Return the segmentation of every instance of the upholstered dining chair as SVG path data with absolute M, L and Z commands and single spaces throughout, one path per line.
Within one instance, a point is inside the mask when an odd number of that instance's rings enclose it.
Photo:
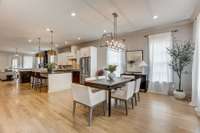
M 106 79 L 106 76 L 99 76 L 96 78 L 101 79 Z
M 118 100 L 126 102 L 125 103 L 126 115 L 128 115 L 128 108 L 127 104 L 129 99 L 131 99 L 132 105 L 132 109 L 134 106 L 133 100 L 133 96 L 135 89 L 135 81 L 130 81 L 132 82 L 128 82 L 121 90 L 117 90 L 111 94 L 111 97 Z
M 93 93 L 91 88 L 83 85 L 76 84 L 72 84 L 73 103 L 73 114 L 75 117 L 76 103 L 78 103 L 85 106 L 89 108 L 89 117 L 88 122 L 89 126 L 91 126 L 93 113 L 93 110 L 97 105 L 102 104 L 103 106 L 104 116 L 105 114 L 105 110 L 106 96 L 106 92 L 104 90 L 98 91 L 94 93 Z
M 136 84 L 135 91 L 133 97 L 135 97 L 135 103 L 137 106 L 137 102 L 140 101 L 140 92 L 139 94 L 141 82 L 141 78 L 137 78 L 136 80 Z
M 135 76 L 133 75 L 123 75 L 120 77 L 127 78 L 133 78 L 134 80 Z
M 89 77 L 84 79 L 86 80 L 84 81 L 89 81 L 96 80 L 96 77 Z

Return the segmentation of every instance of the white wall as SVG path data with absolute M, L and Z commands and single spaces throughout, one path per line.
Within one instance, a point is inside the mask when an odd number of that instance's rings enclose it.
M 0 52 L 0 71 L 4 70 L 5 68 L 9 68 L 11 65 L 11 61 L 12 55 L 9 53 Z

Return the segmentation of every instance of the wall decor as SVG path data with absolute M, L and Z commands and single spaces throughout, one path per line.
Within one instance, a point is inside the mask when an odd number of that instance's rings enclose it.
M 143 50 L 132 50 L 130 51 L 126 51 L 126 71 L 129 72 L 142 72 L 142 68 L 140 66 L 139 68 L 139 64 L 143 61 Z

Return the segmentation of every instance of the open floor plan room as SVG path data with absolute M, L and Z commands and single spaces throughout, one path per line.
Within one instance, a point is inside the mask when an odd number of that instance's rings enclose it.
M 200 0 L 194 0 L 74 0 L 0 0 L 0 122 L 0 133 L 200 133 L 200 12 Z

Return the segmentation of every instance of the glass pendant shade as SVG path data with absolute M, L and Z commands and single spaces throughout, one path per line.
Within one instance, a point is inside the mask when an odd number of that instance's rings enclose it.
M 48 55 L 50 56 L 54 56 L 58 54 L 57 53 L 56 51 L 51 49 L 51 50 L 48 51 Z
M 42 38 L 38 37 L 38 46 L 39 44 L 38 49 L 38 53 L 36 54 L 36 58 L 43 58 L 43 56 L 44 56 L 42 52 L 41 53 L 40 44 L 41 39 Z

